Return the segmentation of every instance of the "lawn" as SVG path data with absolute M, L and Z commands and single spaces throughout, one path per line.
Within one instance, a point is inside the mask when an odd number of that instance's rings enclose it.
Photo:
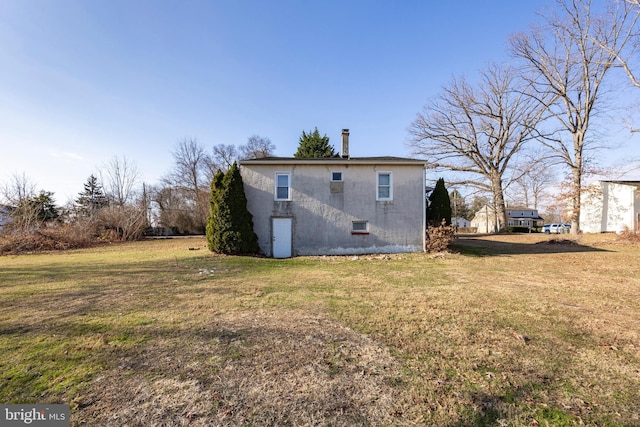
M 284 260 L 212 255 L 201 238 L 146 241 L 64 252 L 0 257 L 0 403 L 70 403 L 72 425 L 395 425 L 486 426 L 640 425 L 640 246 L 597 235 L 568 242 L 540 235 L 514 235 L 458 239 L 451 254 L 416 254 L 333 257 L 303 257 Z

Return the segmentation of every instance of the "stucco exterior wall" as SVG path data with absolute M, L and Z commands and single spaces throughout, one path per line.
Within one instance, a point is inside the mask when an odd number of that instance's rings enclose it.
M 613 182 L 598 181 L 582 192 L 580 219 L 580 226 L 582 231 L 587 233 L 610 232 L 620 232 L 626 227 L 633 231 L 636 226 L 637 216 L 640 211 L 640 192 L 636 186 Z
M 253 214 L 254 230 L 258 236 L 261 252 L 268 256 L 272 256 L 272 217 L 291 217 L 293 222 L 292 255 L 318 255 L 409 252 L 422 251 L 424 247 L 424 169 L 420 164 L 408 165 L 312 164 L 254 164 L 242 165 L 241 169 L 249 211 Z M 274 201 L 275 172 L 289 172 L 291 176 L 291 201 Z M 392 173 L 393 201 L 376 201 L 377 171 Z M 368 234 L 352 234 L 352 221 L 369 221 L 369 230 Z M 331 172 L 342 172 L 343 178 L 342 184 L 331 182 Z

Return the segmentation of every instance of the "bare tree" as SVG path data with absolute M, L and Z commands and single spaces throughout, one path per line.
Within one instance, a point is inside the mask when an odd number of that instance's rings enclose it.
M 538 149 L 530 152 L 525 155 L 523 160 L 516 165 L 516 169 L 519 171 L 513 179 L 514 188 L 516 188 L 517 194 L 513 196 L 513 201 L 538 210 L 540 203 L 547 199 L 549 195 L 549 188 L 558 180 L 553 170 L 554 165 L 549 162 L 544 150 Z
M 596 37 L 597 35 L 592 36 L 594 42 L 599 46 L 605 50 L 607 54 L 615 58 L 617 64 L 622 68 L 634 87 L 640 88 L 640 64 L 638 64 L 637 52 L 640 47 L 640 34 L 637 29 L 637 25 L 640 19 L 640 0 L 614 0 L 610 2 L 610 25 L 618 32 L 617 36 L 612 39 L 603 39 Z
M 22 202 L 36 196 L 36 186 L 24 172 L 21 174 L 14 172 L 2 185 L 0 188 L 2 198 L 5 203 L 14 207 L 18 206 Z
M 263 158 L 272 156 L 276 148 L 274 144 L 266 137 L 262 137 L 258 135 L 254 135 L 249 137 L 246 145 L 240 145 L 240 155 L 241 159 L 252 159 Z
M 124 206 L 133 201 L 135 197 L 136 186 L 138 185 L 140 177 L 140 173 L 135 163 L 129 160 L 124 156 L 121 157 L 115 156 L 104 164 L 99 172 L 101 184 L 110 202 L 118 206 Z
M 580 192 L 585 168 L 585 154 L 595 140 L 586 137 L 591 121 L 598 111 L 605 77 L 613 66 L 617 55 L 601 48 L 600 44 L 610 46 L 615 53 L 627 42 L 621 38 L 622 33 L 611 13 L 592 17 L 590 0 L 557 0 L 562 14 L 545 16 L 543 25 L 533 29 L 528 34 L 520 33 L 511 38 L 511 52 L 522 61 L 537 95 L 551 95 L 551 100 L 540 99 L 540 104 L 546 106 L 550 115 L 559 125 L 559 131 L 540 140 L 571 171 L 572 187 L 570 193 L 572 216 L 572 233 L 579 233 Z M 568 139 L 562 136 L 566 134 L 570 135 Z
M 211 157 L 209 167 L 210 171 L 209 172 L 208 182 L 211 182 L 216 172 L 220 169 L 224 174 L 238 158 L 238 153 L 236 147 L 230 144 L 218 144 L 213 146 L 213 154 Z
M 174 166 L 171 172 L 166 176 L 162 180 L 165 184 L 174 188 L 185 200 L 186 204 L 190 206 L 196 228 L 203 233 L 205 229 L 209 210 L 208 205 L 208 199 L 210 180 L 207 178 L 210 174 L 210 169 L 211 159 L 206 153 L 203 147 L 198 143 L 197 139 L 191 138 L 184 138 L 177 143 L 173 152 Z
M 449 170 L 466 174 L 471 177 L 463 183 L 491 192 L 499 230 L 507 229 L 506 214 L 503 187 L 503 179 L 507 173 L 511 159 L 526 143 L 536 137 L 535 128 L 539 122 L 543 109 L 531 97 L 526 95 L 527 87 L 513 69 L 500 67 L 493 65 L 483 72 L 477 88 L 472 87 L 465 79 L 454 80 L 433 103 L 429 104 L 410 126 L 411 141 L 410 146 L 414 154 L 423 156 L 432 168 Z

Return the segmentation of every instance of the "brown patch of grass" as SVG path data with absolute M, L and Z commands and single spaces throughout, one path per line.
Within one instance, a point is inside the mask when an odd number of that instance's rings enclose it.
M 152 347 L 134 349 L 121 359 L 118 367 L 103 374 L 95 382 L 95 386 L 75 399 L 80 409 L 76 421 L 97 424 L 126 425 L 136 424 L 203 425 L 266 425 L 305 424 L 358 425 L 374 420 L 380 424 L 392 424 L 396 390 L 390 384 L 399 375 L 397 365 L 386 349 L 367 338 L 325 318 L 294 311 L 278 313 L 260 311 L 255 313 L 217 318 L 194 334 L 191 340 L 183 340 L 184 333 L 168 333 Z

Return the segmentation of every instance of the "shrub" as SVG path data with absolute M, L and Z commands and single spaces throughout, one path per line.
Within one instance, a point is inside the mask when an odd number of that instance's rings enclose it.
M 451 225 L 444 225 L 444 223 L 439 226 L 433 227 L 428 227 L 426 237 L 426 251 L 429 253 L 434 253 L 447 251 L 448 247 L 455 238 L 455 226 Z
M 0 255 L 59 250 L 75 249 L 93 246 L 100 242 L 91 231 L 84 223 L 75 223 L 71 224 L 58 224 L 25 231 L 9 233 L 0 236 Z
M 450 225 L 452 213 L 450 197 L 446 189 L 444 179 L 440 178 L 436 183 L 435 187 L 429 198 L 429 204 L 427 210 L 427 217 L 428 225 L 436 226 L 444 221 L 445 225 Z
M 632 230 L 625 226 L 625 227 L 619 234 L 617 238 L 617 240 L 619 240 L 636 243 L 640 243 L 640 232 Z
M 528 227 L 522 226 L 511 226 L 507 228 L 509 232 L 522 233 L 528 233 L 533 231 L 535 230 Z

